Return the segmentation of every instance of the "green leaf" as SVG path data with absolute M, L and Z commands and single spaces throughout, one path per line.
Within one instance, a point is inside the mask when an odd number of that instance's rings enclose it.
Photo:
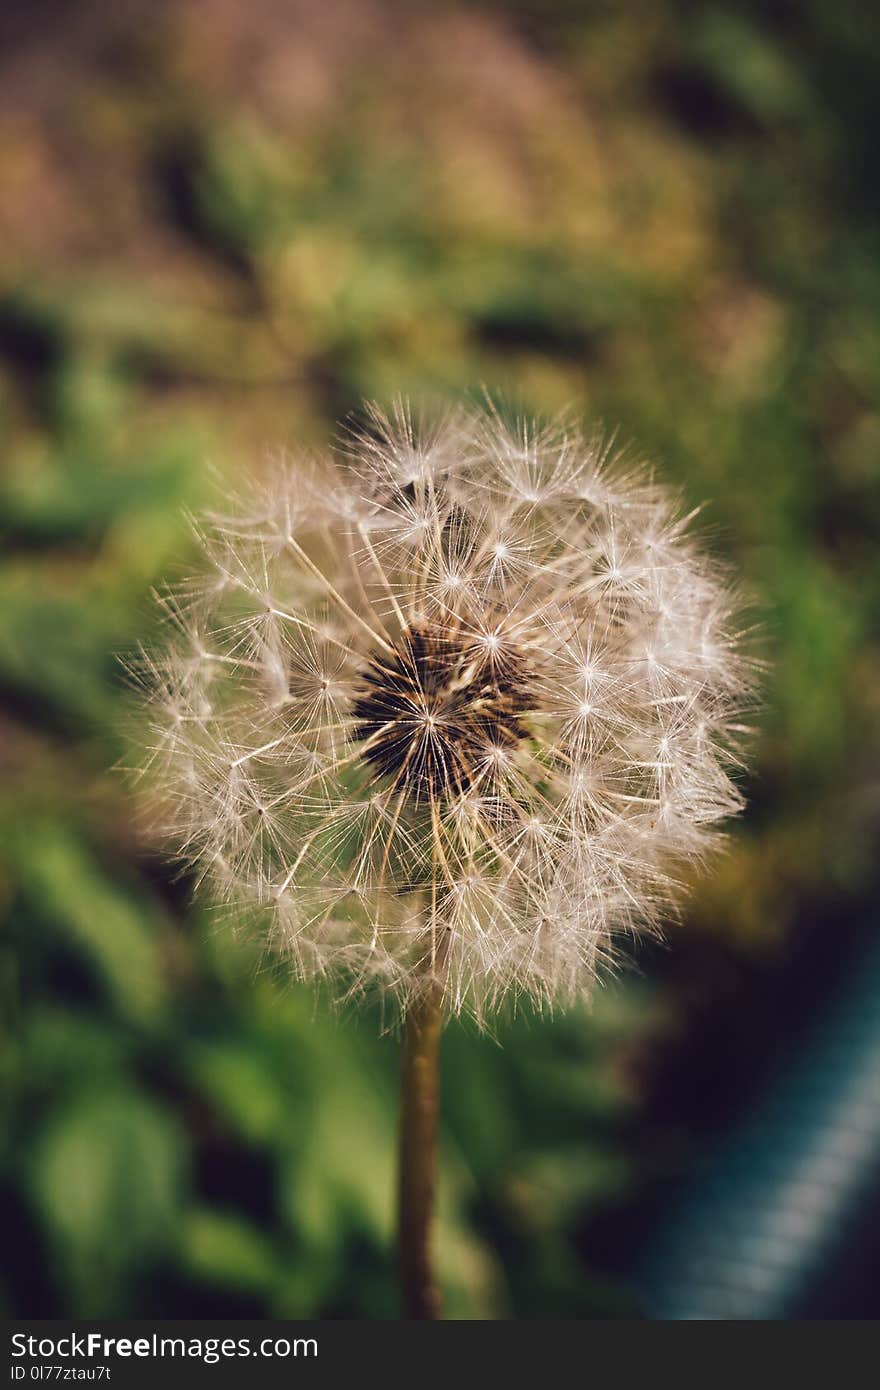
M 281 1180 L 281 1196 L 291 1228 L 319 1248 L 335 1242 L 344 1223 L 354 1223 L 377 1239 L 387 1241 L 391 1231 L 392 1193 L 395 1127 L 393 1117 L 365 1077 L 360 1077 L 350 1063 L 327 1074 L 333 1078 L 316 1098 L 313 1111 L 304 1115 L 304 1152 L 293 1155 Z
M 208 1284 L 226 1286 L 241 1292 L 261 1293 L 273 1289 L 282 1277 L 281 1263 L 269 1239 L 237 1214 L 200 1208 L 188 1213 L 182 1223 L 180 1234 L 180 1257 L 188 1274 Z
M 56 1007 L 35 1009 L 28 1019 L 21 1041 L 23 1066 L 32 1085 L 46 1085 L 71 1088 L 86 1074 L 94 1084 L 99 1078 L 105 1083 L 110 1078 L 118 1077 L 124 1069 L 129 1050 L 124 1037 L 112 1022 Z
M 90 1278 L 119 1269 L 125 1269 L 164 1248 L 174 1233 L 181 1195 L 182 1151 L 178 1131 L 167 1114 L 145 1096 L 116 1087 L 103 1093 L 84 1092 L 77 1095 L 52 1116 L 38 1139 L 30 1166 L 30 1186 L 34 1204 L 52 1240 L 79 1278 Z
M 17 859 L 22 889 L 36 914 L 56 926 L 93 963 L 109 994 L 123 1013 L 143 1022 L 155 1016 L 164 1003 L 165 985 L 160 969 L 155 934 L 158 918 L 154 907 L 136 903 L 129 894 L 108 877 L 81 839 L 62 826 L 37 825 L 19 838 Z
M 244 1040 L 218 1040 L 197 1044 L 189 1063 L 191 1076 L 199 1091 L 212 1101 L 237 1132 L 250 1142 L 264 1144 L 276 1142 L 290 1120 L 291 1098 L 285 1095 L 277 1070 L 277 1060 L 269 1051 Z

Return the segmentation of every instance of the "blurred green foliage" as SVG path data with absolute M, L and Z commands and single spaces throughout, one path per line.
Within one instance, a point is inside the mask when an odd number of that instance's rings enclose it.
M 625 1270 L 655 1196 L 730 1112 L 796 1012 L 803 956 L 831 967 L 869 917 L 876 888 L 880 567 L 880 277 L 876 183 L 865 178 L 880 126 L 878 17 L 869 4 L 699 5 L 663 0 L 640 6 L 494 4 L 413 8 L 380 0 L 297 3 L 168 0 L 156 5 L 83 4 L 48 28 L 24 6 L 11 6 L 0 103 L 0 425 L 5 441 L 0 487 L 0 992 L 4 1016 L 2 1188 L 11 1261 L 0 1294 L 3 1311 L 35 1315 L 395 1316 L 391 1244 L 397 1045 L 374 1015 L 341 1018 L 270 969 L 258 945 L 218 929 L 137 830 L 137 798 L 121 774 L 139 734 L 117 660 L 156 629 L 149 588 L 187 563 L 185 516 L 268 445 L 322 440 L 363 395 L 449 395 L 490 383 L 535 409 L 570 404 L 662 457 L 690 505 L 711 498 L 705 521 L 754 594 L 772 668 L 748 818 L 670 936 L 670 951 L 642 955 L 643 973 L 610 982 L 588 1014 L 502 1020 L 493 1039 L 453 1026 L 444 1041 L 444 1147 L 440 1263 L 451 1316 L 598 1316 L 632 1311 Z

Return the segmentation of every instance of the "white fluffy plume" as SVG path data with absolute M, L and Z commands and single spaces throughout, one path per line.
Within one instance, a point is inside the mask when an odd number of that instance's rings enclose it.
M 713 826 L 742 805 L 731 777 L 753 665 L 741 654 L 735 600 L 722 574 L 692 539 L 672 497 L 644 466 L 627 466 L 571 426 L 506 423 L 495 410 L 455 412 L 423 426 L 400 404 L 388 416 L 374 409 L 335 460 L 279 459 L 252 493 L 199 529 L 206 566 L 197 580 L 164 600 L 171 632 L 167 651 L 145 661 L 142 675 L 153 726 L 151 755 L 171 844 L 226 904 L 256 913 L 301 978 L 328 977 L 341 995 L 374 987 L 405 1008 L 428 982 L 441 986 L 447 1008 L 483 1016 L 507 997 L 529 996 L 541 1003 L 565 1002 L 587 991 L 620 935 L 655 926 L 674 898 L 676 871 L 710 844 Z

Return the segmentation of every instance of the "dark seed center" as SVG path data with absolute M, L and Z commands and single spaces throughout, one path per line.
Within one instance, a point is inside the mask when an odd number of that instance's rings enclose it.
M 393 653 L 374 655 L 363 674 L 363 688 L 351 710 L 357 722 L 355 737 L 363 743 L 363 756 L 374 769 L 408 791 L 414 799 L 445 796 L 451 799 L 473 789 L 491 793 L 497 782 L 500 758 L 528 735 L 521 718 L 529 703 L 526 662 L 518 654 L 491 647 L 455 625 L 428 624 L 406 630 L 399 638 Z

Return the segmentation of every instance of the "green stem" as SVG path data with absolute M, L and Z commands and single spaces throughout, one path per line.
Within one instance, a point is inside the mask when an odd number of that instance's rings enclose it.
M 442 1013 L 440 992 L 429 987 L 406 1016 L 402 1063 L 402 1090 L 398 1203 L 398 1254 L 401 1295 L 404 1317 L 429 1321 L 440 1317 L 440 1300 L 433 1273 L 432 1250 L 433 1209 L 436 1180 L 436 1153 L 438 1110 L 438 1068 Z

